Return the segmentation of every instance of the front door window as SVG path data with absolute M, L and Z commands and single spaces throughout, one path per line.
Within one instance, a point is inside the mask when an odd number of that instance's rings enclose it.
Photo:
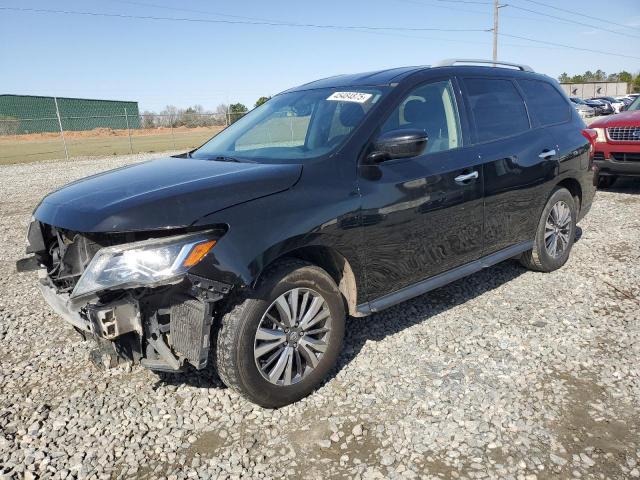
M 412 128 L 425 130 L 428 136 L 428 141 L 425 153 L 431 153 L 440 152 L 457 148 L 461 146 L 461 139 L 459 118 L 451 82 L 447 80 L 422 85 L 413 90 L 398 106 L 382 126 L 381 133 L 397 129 Z

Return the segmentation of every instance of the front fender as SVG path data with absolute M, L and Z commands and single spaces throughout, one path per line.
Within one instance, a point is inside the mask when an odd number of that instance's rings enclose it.
M 361 256 L 362 232 L 359 226 L 359 197 L 332 192 L 330 186 L 320 193 L 312 188 L 298 190 L 294 189 L 233 207 L 201 219 L 194 227 L 214 223 L 223 223 L 230 226 L 227 232 L 203 260 L 190 271 L 195 274 L 241 287 L 252 287 L 264 269 L 274 261 L 297 249 L 310 246 L 327 247 L 341 254 L 350 263 L 357 283 L 364 282 L 364 270 Z

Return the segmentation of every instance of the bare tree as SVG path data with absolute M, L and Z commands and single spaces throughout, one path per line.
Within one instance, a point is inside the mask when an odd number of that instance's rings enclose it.
M 156 114 L 153 112 L 146 110 L 141 114 L 142 119 L 141 120 L 142 128 L 149 129 L 156 128 Z

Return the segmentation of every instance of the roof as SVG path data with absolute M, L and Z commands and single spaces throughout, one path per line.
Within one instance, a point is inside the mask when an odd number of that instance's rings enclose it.
M 357 86 L 363 86 L 386 85 L 400 80 L 417 71 L 427 68 L 429 66 L 411 66 L 409 67 L 402 67 L 361 73 L 338 75 L 310 82 L 288 90 L 286 92 L 319 88 Z
M 412 74 L 426 69 L 451 69 L 455 72 L 465 74 L 504 75 L 507 71 L 509 75 L 524 78 L 547 77 L 543 74 L 537 73 L 527 67 L 520 69 L 497 67 L 490 65 L 456 65 L 443 63 L 442 65 L 426 66 L 412 66 L 395 68 L 352 74 L 338 75 L 310 82 L 287 90 L 283 93 L 321 88 L 331 88 L 377 86 L 400 82 Z M 466 62 L 473 62 L 472 59 Z

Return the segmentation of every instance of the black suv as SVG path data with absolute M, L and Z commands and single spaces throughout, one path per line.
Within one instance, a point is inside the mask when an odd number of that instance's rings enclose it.
M 566 263 L 574 241 L 576 224 L 590 209 L 594 193 L 593 138 L 555 81 L 524 66 L 467 60 L 443 62 L 433 67 L 409 67 L 323 79 L 283 92 L 254 110 L 197 149 L 183 155 L 136 164 L 77 181 L 46 196 L 37 207 L 28 234 L 30 257 L 18 261 L 18 270 L 40 269 L 39 286 L 48 303 L 86 338 L 92 338 L 118 355 L 158 371 L 202 369 L 212 357 L 223 382 L 264 407 L 282 406 L 308 395 L 327 375 L 339 356 L 347 316 L 366 316 L 507 259 L 517 258 L 530 269 L 549 273 Z

